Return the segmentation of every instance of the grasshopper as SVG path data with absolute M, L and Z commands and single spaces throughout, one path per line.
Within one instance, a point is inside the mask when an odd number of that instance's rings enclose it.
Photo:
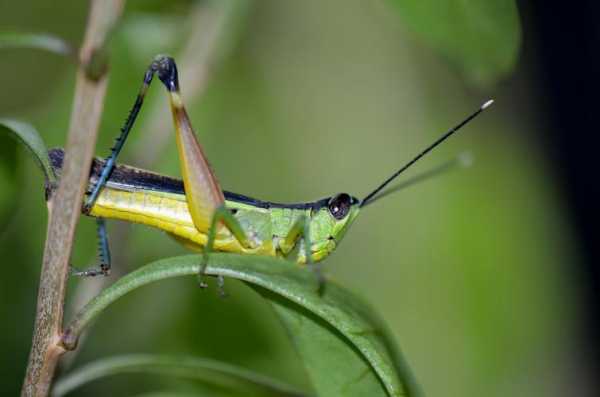
M 97 218 L 100 241 L 100 267 L 73 273 L 82 276 L 108 275 L 110 268 L 110 257 L 104 219 L 117 219 L 155 227 L 166 232 L 188 248 L 203 252 L 200 274 L 200 286 L 205 287 L 202 277 L 207 265 L 209 252 L 216 251 L 286 257 L 297 251 L 295 260 L 299 264 L 314 264 L 321 290 L 324 281 L 317 264 L 334 251 L 363 207 L 386 194 L 383 189 L 403 172 L 477 116 L 494 101 L 489 100 L 473 113 L 434 142 L 389 177 L 361 200 L 347 193 L 341 193 L 315 201 L 293 204 L 282 204 L 259 200 L 222 190 L 192 127 L 180 93 L 177 68 L 173 58 L 159 54 L 151 63 L 144 75 L 143 82 L 132 109 L 106 161 L 94 160 L 90 177 L 90 188 L 87 192 L 82 209 L 84 214 Z M 161 80 L 169 96 L 183 181 L 128 166 L 117 165 L 116 161 L 140 111 L 147 91 L 155 75 Z M 61 171 L 63 151 L 56 148 L 49 153 L 55 170 Z M 223 279 L 219 278 L 219 288 L 222 292 Z

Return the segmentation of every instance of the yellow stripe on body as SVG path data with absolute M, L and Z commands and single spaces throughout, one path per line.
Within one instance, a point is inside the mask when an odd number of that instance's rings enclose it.
M 174 236 L 181 243 L 188 248 L 201 250 L 207 241 L 206 231 L 198 231 L 195 227 L 190 214 L 186 200 L 184 195 L 178 194 L 139 189 L 122 189 L 106 186 L 102 191 L 90 212 L 91 216 L 122 220 L 134 223 L 142 224 L 160 229 Z M 215 240 L 214 249 L 218 251 L 258 254 L 273 256 L 277 255 L 271 240 L 262 242 L 256 249 L 245 249 L 226 229 L 222 228 Z M 237 203 L 232 203 L 231 207 L 238 207 Z

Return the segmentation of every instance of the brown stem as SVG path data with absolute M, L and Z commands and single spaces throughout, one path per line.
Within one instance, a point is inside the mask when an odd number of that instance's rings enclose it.
M 47 396 L 51 385 L 58 359 L 65 351 L 59 344 L 63 319 L 63 310 L 72 244 L 95 144 L 107 83 L 106 66 L 97 60 L 106 58 L 105 42 L 107 37 L 122 11 L 124 0 L 92 0 L 88 23 L 83 44 L 80 51 L 80 64 L 77 74 L 75 95 L 66 147 L 66 152 L 60 184 L 50 206 L 48 227 L 41 274 L 33 338 L 26 375 L 22 390 L 22 396 Z

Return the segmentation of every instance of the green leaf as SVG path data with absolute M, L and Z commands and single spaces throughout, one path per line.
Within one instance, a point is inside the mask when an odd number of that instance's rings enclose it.
M 239 367 L 213 360 L 190 357 L 142 354 L 132 354 L 97 360 L 71 372 L 57 381 L 53 389 L 53 396 L 63 396 L 87 383 L 106 377 L 122 374 L 138 373 L 169 376 L 190 380 L 200 381 L 234 391 L 243 391 L 243 395 L 250 395 L 258 397 L 267 396 L 274 396 L 301 397 L 306 395 L 289 386 L 274 380 Z
M 46 183 L 51 186 L 55 185 L 57 181 L 56 176 L 50 162 L 48 155 L 48 151 L 43 140 L 35 128 L 29 124 L 16 120 L 0 118 L 0 130 L 6 130 L 26 147 L 30 152 L 38 165 L 45 175 Z
M 517 7 L 514 0 L 498 0 L 476 1 L 454 0 L 391 0 L 399 10 L 403 19 L 410 28 L 421 36 L 428 44 L 441 53 L 460 68 L 470 80 L 480 84 L 488 84 L 509 73 L 515 66 L 521 42 L 521 30 Z
M 271 257 L 225 254 L 211 254 L 207 271 L 207 275 L 220 275 L 244 281 L 260 292 L 275 308 L 304 362 L 317 394 L 321 396 L 343 395 L 348 396 L 419 396 L 419 391 L 407 367 L 393 345 L 384 328 L 371 309 L 352 294 L 333 282 L 328 282 L 323 297 L 317 293 L 317 281 L 313 273 L 291 262 Z M 166 278 L 198 274 L 201 256 L 192 255 L 161 260 L 149 264 L 125 276 L 103 291 L 80 311 L 65 330 L 62 344 L 68 349 L 74 349 L 81 331 L 109 305 L 125 294 L 143 285 Z
M 0 32 L 0 49 L 13 48 L 20 48 L 39 49 L 60 55 L 68 56 L 73 55 L 73 48 L 63 40 L 54 36 L 46 34 L 23 33 L 11 32 Z
M 421 392 L 407 366 L 382 325 L 370 308 L 359 300 L 356 296 L 330 282 L 325 297 L 339 307 L 333 307 L 315 302 L 307 302 L 304 308 L 263 290 L 262 295 L 269 299 L 278 314 L 304 363 L 312 383 L 321 396 L 420 396 Z M 314 312 L 327 311 L 326 316 L 334 319 L 334 323 L 330 324 Z

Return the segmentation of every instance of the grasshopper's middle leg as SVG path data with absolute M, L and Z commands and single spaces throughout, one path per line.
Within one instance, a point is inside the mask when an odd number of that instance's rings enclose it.
M 318 285 L 318 291 L 319 295 L 323 294 L 325 287 L 325 279 L 323 275 L 320 263 L 313 263 L 311 250 L 310 229 L 310 221 L 307 215 L 301 215 L 294 223 L 288 232 L 283 242 L 283 247 L 285 247 L 285 254 L 290 253 L 298 242 L 300 240 L 302 240 L 304 247 L 304 253 L 306 260 L 306 262 L 315 273 L 317 277 Z

